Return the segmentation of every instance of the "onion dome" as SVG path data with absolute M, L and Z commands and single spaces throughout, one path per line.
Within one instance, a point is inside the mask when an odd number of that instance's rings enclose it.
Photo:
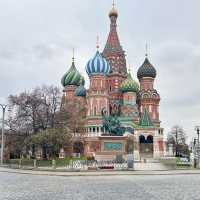
M 98 49 L 94 57 L 95 58 L 90 59 L 87 64 L 86 67 L 86 71 L 90 77 L 90 75 L 96 75 L 100 74 L 107 75 L 110 71 L 110 66 L 106 60 L 106 59 L 102 57 L 103 56 L 99 53 Z
M 109 13 L 109 17 L 116 16 L 114 17 L 118 17 L 118 13 L 115 7 L 115 3 L 114 0 L 112 6 L 113 4 L 113 6 L 110 12 Z
M 115 7 L 113 7 L 109 13 L 109 17 L 116 16 L 114 17 L 118 17 L 118 13 Z
M 140 79 L 144 77 L 148 77 L 155 78 L 156 76 L 156 69 L 154 67 L 149 61 L 147 57 L 147 55 L 144 62 L 142 65 L 138 70 L 137 75 L 138 79 Z
M 139 90 L 139 84 L 134 80 L 133 79 L 130 73 L 128 73 L 127 79 L 124 80 L 121 84 L 120 89 L 123 93 L 130 92 L 136 92 L 136 94 Z
M 63 86 L 64 87 L 68 85 L 73 85 L 78 86 L 80 85 L 80 81 L 82 77 L 78 71 L 75 66 L 74 59 L 74 57 L 72 63 L 72 64 L 70 68 L 64 76 L 62 77 L 61 82 Z
M 84 86 L 85 82 L 83 77 L 81 77 L 80 84 L 80 86 L 75 90 L 75 94 L 76 96 L 85 97 L 86 95 L 86 90 Z

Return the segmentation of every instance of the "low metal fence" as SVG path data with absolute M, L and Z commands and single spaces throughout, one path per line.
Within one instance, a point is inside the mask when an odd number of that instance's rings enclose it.
M 98 170 L 105 169 L 120 170 L 124 170 L 128 168 L 128 165 L 126 161 L 122 162 L 118 162 L 110 160 L 108 161 L 91 161 L 83 160 L 85 161 L 78 160 L 80 161 L 76 160 L 78 161 L 72 161 L 67 165 L 66 166 L 67 169 L 71 169 L 71 170 L 75 169 L 92 170 Z
M 21 168 L 43 168 L 62 169 L 71 171 L 76 170 L 103 170 L 107 169 L 114 170 L 124 170 L 128 169 L 128 165 L 126 161 L 120 162 L 115 161 L 111 160 L 105 161 L 85 160 L 29 160 L 18 159 L 14 160 L 10 160 L 5 163 L 10 167 Z

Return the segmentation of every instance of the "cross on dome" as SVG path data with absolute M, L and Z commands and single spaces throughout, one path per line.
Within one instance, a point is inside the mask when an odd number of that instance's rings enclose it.
M 113 0 L 113 4 L 112 2 L 113 8 L 115 8 L 115 0 Z
M 97 34 L 96 47 L 98 51 L 99 48 L 99 36 Z
M 73 63 L 75 59 L 74 57 L 75 51 L 73 47 L 73 55 L 72 59 Z
M 148 57 L 148 44 L 146 42 L 145 49 L 145 57 Z

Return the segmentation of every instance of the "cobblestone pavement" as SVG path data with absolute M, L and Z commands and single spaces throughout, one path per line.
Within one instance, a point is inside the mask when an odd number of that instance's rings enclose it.
M 148 175 L 130 176 L 132 175 L 120 176 L 114 176 L 70 177 L 44 176 L 45 175 L 30 175 L 0 172 L 0 200 L 200 200 L 200 175 Z

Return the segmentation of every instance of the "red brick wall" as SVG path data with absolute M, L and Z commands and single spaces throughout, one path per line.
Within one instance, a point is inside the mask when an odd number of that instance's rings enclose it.
M 144 78 L 140 80 L 140 90 L 150 90 L 148 89 L 152 90 L 153 89 L 154 79 L 149 77 L 150 78 Z

